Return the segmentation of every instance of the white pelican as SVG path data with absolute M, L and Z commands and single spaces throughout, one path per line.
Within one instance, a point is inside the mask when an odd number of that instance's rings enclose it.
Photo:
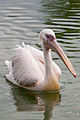
M 74 69 L 72 65 L 67 57 L 59 45 L 56 40 L 55 34 L 52 30 L 48 29 L 46 29 L 40 32 L 40 40 L 42 44 L 43 52 L 23 43 L 22 42 L 23 47 L 19 46 L 15 49 L 15 53 L 11 60 L 12 61 L 5 61 L 8 67 L 9 74 L 6 75 L 6 78 L 11 82 L 16 85 L 20 86 L 27 89 L 39 91 L 52 90 L 58 90 L 60 89 L 60 85 L 58 81 L 60 79 L 61 75 L 61 71 L 59 67 L 52 61 L 51 52 L 50 48 L 51 49 L 53 49 L 59 56 L 65 64 L 69 70 L 73 75 L 75 78 L 76 76 L 76 74 Z

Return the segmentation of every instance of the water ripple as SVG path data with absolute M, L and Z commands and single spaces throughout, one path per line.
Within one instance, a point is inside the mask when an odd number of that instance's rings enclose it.
M 0 94 L 1 98 L 0 105 L 0 119 L 8 120 L 11 119 L 11 120 L 18 119 L 20 120 L 25 119 L 44 119 L 43 116 L 45 116 L 50 119 L 51 116 L 52 118 L 53 119 L 60 119 L 60 120 L 69 118 L 71 120 L 80 118 L 79 114 L 76 116 L 77 113 L 79 113 L 80 100 L 80 84 L 79 80 L 80 72 L 79 74 L 80 68 L 80 0 L 27 0 L 0 0 L 0 76 Z M 54 106 L 53 103 L 58 102 L 60 98 L 59 97 L 59 92 L 58 95 L 54 94 L 55 95 L 51 94 L 51 98 L 47 93 L 47 98 L 45 95 L 43 96 L 38 96 L 36 95 L 34 100 L 33 94 L 32 97 L 28 95 L 22 89 L 20 91 L 19 89 L 15 87 L 11 87 L 3 78 L 3 77 L 7 72 L 7 70 L 4 64 L 4 62 L 7 58 L 8 61 L 11 57 L 13 53 L 13 49 L 15 48 L 15 44 L 19 44 L 23 41 L 27 44 L 31 45 L 38 48 L 38 49 L 42 50 L 41 45 L 37 42 L 39 38 L 39 31 L 46 28 L 51 29 L 55 31 L 57 40 L 73 64 L 76 70 L 77 76 L 77 80 L 72 80 L 74 79 L 68 72 L 66 68 L 60 60 L 58 56 L 53 52 L 52 55 L 54 61 L 59 65 L 62 70 L 63 74 L 61 81 L 65 85 L 63 91 L 61 91 L 62 96 L 62 100 L 58 108 L 57 106 L 54 113 L 55 104 Z M 44 104 L 42 103 L 46 103 L 46 109 L 45 108 Z M 54 111 L 53 117 L 51 114 L 52 113 L 53 113 Z M 42 102 L 40 98 L 40 97 L 42 98 Z M 71 113 L 72 115 L 68 114 Z M 46 113 L 45 110 L 47 111 Z

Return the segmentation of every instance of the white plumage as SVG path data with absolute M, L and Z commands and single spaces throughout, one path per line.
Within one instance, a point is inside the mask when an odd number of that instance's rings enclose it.
M 48 41 L 50 42 L 55 41 L 50 39 L 55 39 L 55 33 L 48 29 L 47 30 L 43 30 L 40 34 L 40 40 L 41 38 L 43 48 L 43 52 L 37 49 L 23 43 L 22 44 L 23 47 L 19 46 L 16 47 L 14 55 L 12 58 L 10 62 L 9 61 L 5 61 L 8 67 L 9 74 L 6 75 L 6 78 L 10 81 L 16 85 L 20 86 L 27 89 L 42 91 L 43 90 L 58 90 L 60 87 L 58 80 L 60 79 L 61 75 L 61 71 L 59 67 L 52 61 L 51 55 L 51 51 L 49 50 L 51 42 L 50 45 L 48 42 Z M 52 36 L 54 37 L 49 37 L 49 35 Z M 49 45 L 48 47 L 48 43 Z

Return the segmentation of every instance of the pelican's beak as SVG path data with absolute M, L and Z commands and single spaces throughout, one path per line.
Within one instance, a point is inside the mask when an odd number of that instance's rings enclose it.
M 76 78 L 76 74 L 74 69 L 71 63 L 64 52 L 59 45 L 56 40 L 55 38 L 54 40 L 50 41 L 48 41 L 49 45 L 49 47 L 55 51 L 65 64 L 74 77 Z

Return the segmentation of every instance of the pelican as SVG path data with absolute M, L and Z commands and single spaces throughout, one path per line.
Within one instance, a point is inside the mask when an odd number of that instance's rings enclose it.
M 6 79 L 13 83 L 14 84 L 21 87 L 32 90 L 39 91 L 55 90 L 59 90 L 60 89 L 60 85 L 59 80 L 61 77 L 61 71 L 57 64 L 56 65 L 52 59 L 51 54 L 51 49 L 55 51 L 62 60 L 74 77 L 76 78 L 76 74 L 74 69 L 71 63 L 64 52 L 63 51 L 57 42 L 55 34 L 52 30 L 48 29 L 45 29 L 41 31 L 39 37 L 42 45 L 43 51 L 43 52 L 35 48 L 28 45 L 25 45 L 23 42 L 21 47 L 18 45 L 13 56 L 10 61 L 5 61 L 5 64 L 6 62 L 8 68 L 9 74 L 6 75 Z

